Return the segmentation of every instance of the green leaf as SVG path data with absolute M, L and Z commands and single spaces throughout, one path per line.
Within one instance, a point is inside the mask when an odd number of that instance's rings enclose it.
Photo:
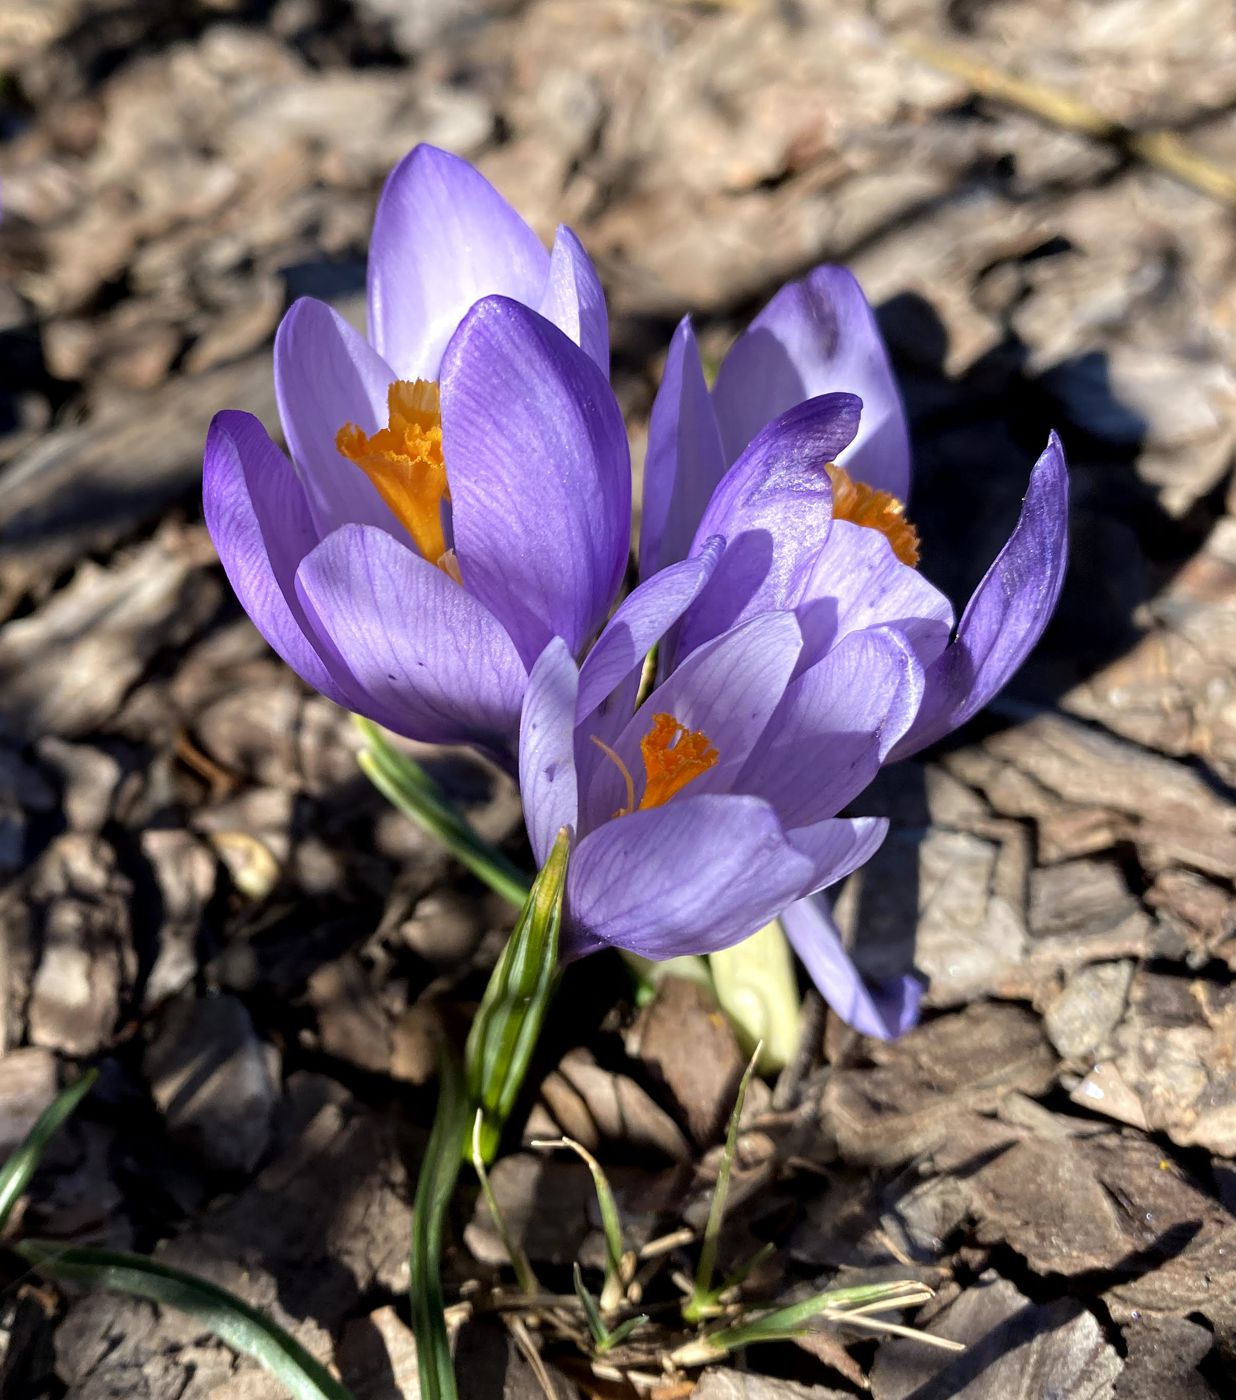
M 529 893 L 530 878 L 476 831 L 418 762 L 393 747 L 379 726 L 358 716 L 352 717 L 365 739 L 366 747 L 357 755 L 360 768 L 385 798 L 442 843 L 467 868 L 504 899 L 516 907 L 523 905 Z
M 354 1400 L 350 1391 L 286 1331 L 233 1294 L 213 1284 L 141 1256 L 80 1248 L 64 1248 L 52 1242 L 29 1241 L 16 1245 L 16 1251 L 44 1276 L 73 1281 L 147 1299 L 183 1312 L 200 1321 L 212 1333 L 236 1351 L 252 1357 L 283 1384 L 297 1400 Z
M 457 1391 L 445 1322 L 445 1308 L 440 1275 L 443 1235 L 450 1201 L 463 1159 L 471 1110 L 457 1061 L 449 1052 L 443 1052 L 437 1110 L 417 1184 L 413 1210 L 410 1257 L 410 1294 L 413 1328 L 417 1344 L 419 1381 L 423 1400 L 457 1400 Z
M 40 1116 L 22 1143 L 0 1168 L 0 1231 L 4 1227 L 15 1204 L 26 1189 L 49 1142 L 90 1091 L 98 1077 L 98 1070 L 92 1069 L 59 1095 Z
M 559 835 L 550 856 L 536 878 L 511 935 L 493 971 L 469 1035 L 465 1053 L 467 1088 L 473 1105 L 482 1107 L 484 1117 L 479 1137 L 480 1155 L 485 1162 L 492 1161 L 502 1130 L 524 1080 L 557 981 L 559 936 L 570 838 L 565 828 Z

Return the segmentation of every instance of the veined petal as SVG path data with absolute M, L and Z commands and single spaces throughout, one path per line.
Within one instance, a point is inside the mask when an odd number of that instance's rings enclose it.
M 574 756 L 575 716 L 579 687 L 579 671 L 565 643 L 559 638 L 553 638 L 532 669 L 524 699 L 520 729 L 519 780 L 527 829 L 538 868 L 548 857 L 559 831 L 565 826 L 574 830 L 578 821 L 578 794 Z
M 872 629 L 849 634 L 820 661 L 793 679 L 735 785 L 736 789 L 763 797 L 772 804 L 785 828 L 803 826 L 836 815 L 872 781 L 891 747 L 904 734 L 916 715 L 923 691 L 923 670 L 905 639 L 891 629 Z
M 1019 519 L 1006 544 L 971 597 L 959 625 L 956 638 L 927 671 L 923 703 L 914 726 L 892 752 L 892 759 L 904 758 L 951 732 L 982 708 L 1010 679 L 1039 639 L 1058 601 L 1067 565 L 1069 488 L 1067 466 L 1060 440 L 1054 432 L 1033 470 Z
M 685 954 L 702 954 L 733 945 L 769 921 L 800 892 L 812 876 L 812 861 L 789 845 L 769 805 L 753 798 L 719 795 L 679 796 L 665 805 L 610 821 L 581 840 L 572 856 L 567 879 L 567 917 L 574 939 L 593 939 L 658 960 Z
M 698 595 L 707 582 L 720 556 L 722 544 L 718 538 L 708 541 L 697 555 L 668 567 L 639 584 L 618 607 L 584 661 L 580 674 L 578 720 L 586 719 L 631 672 L 642 667 L 648 653 Z
M 706 384 L 690 319 L 684 317 L 674 333 L 650 418 L 644 476 L 639 557 L 640 574 L 644 579 L 687 555 L 710 498 L 726 471 L 726 462 L 712 400 Z
M 466 161 L 429 145 L 419 145 L 390 173 L 378 202 L 369 250 L 368 287 L 370 333 L 375 347 L 400 378 L 435 380 L 448 342 L 471 305 L 489 294 L 502 294 L 528 305 L 538 305 L 545 286 L 550 258 L 534 232 L 485 178 Z
M 689 655 L 641 706 L 612 747 L 633 776 L 642 773 L 640 745 L 657 714 L 668 713 L 688 729 L 702 731 L 720 754 L 716 765 L 691 781 L 691 794 L 729 792 L 775 710 L 797 662 L 801 638 L 792 612 L 764 614 L 713 640 Z M 597 764 L 593 778 L 583 796 L 580 829 L 587 831 L 607 820 L 624 802 L 624 783 L 615 763 Z
M 234 592 L 266 641 L 307 683 L 340 705 L 348 706 L 355 686 L 345 667 L 316 633 L 295 592 L 294 581 L 298 565 L 319 542 L 304 489 L 293 468 L 254 416 L 231 409 L 214 415 L 205 446 L 203 492 L 206 524 Z
M 791 829 L 786 833 L 792 845 L 811 860 L 813 865 L 812 877 L 802 891 L 804 895 L 814 893 L 840 881 L 867 862 L 883 843 L 889 827 L 888 819 L 867 817 L 850 819 L 834 818 Z
M 839 520 L 834 522 L 826 544 L 817 556 L 797 610 L 804 637 L 803 664 L 812 665 L 849 633 L 875 627 L 893 627 L 905 638 L 924 667 L 930 666 L 945 649 L 952 629 L 953 613 L 949 600 L 916 569 L 898 561 L 887 539 L 877 530 Z
M 563 224 L 558 228 L 550 258 L 548 274 L 541 300 L 536 309 L 580 346 L 608 379 L 610 354 L 608 317 L 605 296 L 593 264 L 576 235 Z
M 682 655 L 743 620 L 760 613 L 796 607 L 832 524 L 832 491 L 825 467 L 852 438 L 860 420 L 861 402 L 851 394 L 833 394 L 798 405 L 764 429 L 725 476 L 709 502 L 697 532 L 697 541 L 716 534 L 725 538 L 725 551 L 706 589 L 684 617 L 676 643 L 676 655 Z
M 722 363 L 713 392 L 728 460 L 733 461 L 766 423 L 802 400 L 835 391 L 849 391 L 863 399 L 863 420 L 854 441 L 837 459 L 854 478 L 906 501 L 910 484 L 910 453 L 905 413 L 880 332 L 871 308 L 853 275 L 845 268 L 827 265 L 816 268 L 805 280 L 784 286 L 738 339 Z
M 888 1040 L 906 1033 L 917 1023 L 923 985 L 913 976 L 900 977 L 878 986 L 868 984 L 851 961 L 834 922 L 826 895 L 818 894 L 789 906 L 780 918 L 790 942 L 825 1000 L 847 1024 L 863 1034 Z
M 302 475 L 315 525 L 321 537 L 347 523 L 373 524 L 402 535 L 402 529 L 365 473 L 341 455 L 335 443 L 339 429 L 352 422 L 369 434 L 387 423 L 387 389 L 396 377 L 381 356 L 330 305 L 304 297 L 293 304 L 281 322 L 274 342 L 275 394 L 289 450 Z
M 545 318 L 506 298 L 490 297 L 477 304 L 463 321 L 444 358 L 441 386 L 444 453 L 450 482 L 455 549 L 465 586 L 505 625 L 526 665 L 532 665 L 552 636 L 562 636 L 575 655 L 603 623 L 621 583 L 629 554 L 631 491 L 629 454 L 622 416 L 607 381 L 588 356 Z
M 367 703 L 355 706 L 403 735 L 423 742 L 472 744 L 498 754 L 514 750 L 527 674 L 508 636 L 486 608 L 439 569 L 374 526 L 345 526 L 323 541 L 301 564 L 297 577 L 298 592 L 363 687 Z

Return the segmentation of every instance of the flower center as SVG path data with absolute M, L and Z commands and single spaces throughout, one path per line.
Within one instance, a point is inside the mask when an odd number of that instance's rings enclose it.
M 418 380 L 393 382 L 388 389 L 388 426 L 368 435 L 353 423 L 344 424 L 336 435 L 336 449 L 366 474 L 390 510 L 407 530 L 421 555 L 459 582 L 458 563 L 446 544 L 442 515 L 443 502 L 450 499 L 443 454 L 439 391 L 437 382 Z
M 824 466 L 833 488 L 833 518 L 877 530 L 887 538 L 896 557 L 904 564 L 913 567 L 919 562 L 920 550 L 917 530 L 904 517 L 904 503 L 891 494 L 854 481 L 846 471 L 831 461 Z
M 692 781 L 716 765 L 720 755 L 702 731 L 691 731 L 667 712 L 654 715 L 651 727 L 639 744 L 645 771 L 645 789 L 637 807 L 635 801 L 635 785 L 630 771 L 619 755 L 608 745 L 595 736 L 591 739 L 617 766 L 625 781 L 627 801 L 614 815 L 619 818 L 636 810 L 645 810 L 661 806 Z

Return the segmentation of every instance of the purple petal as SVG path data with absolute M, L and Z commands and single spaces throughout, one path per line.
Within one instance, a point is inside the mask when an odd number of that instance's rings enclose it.
M 682 614 L 707 583 L 721 553 L 721 541 L 709 540 L 699 554 L 669 567 L 645 580 L 621 603 L 585 659 L 580 674 L 578 721 L 584 721 L 633 670 L 641 669 L 648 652 Z
M 702 731 L 720 755 L 715 766 L 691 781 L 690 794 L 729 792 L 777 706 L 797 662 L 801 639 L 793 613 L 767 613 L 715 639 L 688 656 L 642 705 L 612 747 L 634 776 L 643 773 L 640 744 L 658 713 L 668 713 L 689 729 Z M 593 780 L 584 791 L 581 828 L 587 832 L 625 804 L 625 787 L 615 764 L 608 762 L 597 765 Z
M 844 267 L 820 266 L 803 281 L 784 286 L 731 348 L 720 368 L 713 394 L 728 461 L 733 461 L 764 425 L 802 400 L 838 390 L 857 394 L 863 401 L 863 420 L 855 440 L 838 458 L 854 478 L 906 500 L 910 483 L 910 455 L 905 413 L 875 316 L 853 275 Z
M 630 465 L 624 422 L 609 385 L 594 363 L 558 329 L 536 313 L 506 298 L 490 297 L 477 304 L 463 321 L 444 358 L 442 382 L 443 445 L 451 491 L 455 548 L 465 585 L 502 621 L 527 665 L 532 665 L 552 636 L 562 636 L 576 655 L 604 621 L 623 578 L 629 553 L 631 501 Z
M 791 829 L 787 834 L 792 845 L 813 862 L 813 875 L 801 893 L 811 894 L 838 882 L 866 863 L 881 846 L 887 834 L 889 824 L 887 819 L 867 817 L 850 819 L 832 818 Z
M 339 428 L 353 422 L 369 434 L 387 424 L 387 391 L 396 376 L 369 343 L 328 304 L 304 297 L 293 304 L 279 326 L 274 349 L 275 388 L 280 415 L 291 454 L 302 475 L 316 527 L 322 537 L 345 523 L 375 524 L 400 535 L 403 531 L 364 472 L 340 454 L 335 443 Z
M 298 592 L 362 685 L 368 703 L 356 707 L 410 738 L 430 743 L 469 743 L 500 754 L 514 749 L 527 673 L 500 623 L 475 599 L 440 570 L 375 526 L 344 526 L 321 543 L 301 564 L 297 577 Z
M 765 428 L 729 471 L 711 498 L 697 532 L 697 541 L 718 534 L 726 539 L 725 551 L 705 591 L 684 618 L 675 646 L 679 656 L 744 619 L 760 613 L 796 607 L 831 525 L 832 490 L 824 467 L 853 436 L 859 421 L 861 403 L 852 395 L 836 394 L 802 403 Z
M 922 697 L 923 671 L 911 649 L 896 631 L 881 629 L 851 633 L 820 661 L 794 679 L 734 786 L 769 800 L 786 828 L 811 824 L 838 813 L 873 780 L 889 750 L 912 723 Z
M 733 945 L 769 921 L 803 889 L 811 874 L 812 862 L 789 845 L 771 809 L 758 799 L 704 794 L 676 797 L 664 806 L 611 820 L 584 838 L 573 853 L 567 877 L 567 917 L 574 939 L 593 939 L 658 960 L 684 954 L 702 954 Z
M 551 641 L 531 671 L 524 699 L 520 731 L 519 780 L 528 834 L 538 866 L 545 862 L 562 827 L 577 827 L 578 797 L 574 755 L 575 715 L 579 686 L 579 671 L 563 640 L 556 638 Z
M 304 489 L 284 454 L 276 447 L 257 418 L 247 413 L 232 410 L 217 413 L 210 426 L 205 447 L 203 492 L 206 523 L 232 588 L 261 634 L 282 659 L 310 685 L 340 705 L 350 704 L 351 677 L 315 633 L 295 592 L 294 577 L 301 560 L 319 543 Z
M 706 507 L 727 468 L 718 426 L 689 318 L 682 319 L 674 333 L 650 419 L 644 475 L 639 561 L 641 578 L 687 556 Z
M 947 646 L 954 616 L 948 599 L 915 569 L 899 561 L 885 537 L 875 529 L 840 520 L 834 522 L 825 547 L 819 553 L 797 610 L 804 637 L 804 662 L 810 666 L 849 633 L 875 627 L 893 627 L 902 634 L 924 667 L 930 666 Z
M 369 252 L 368 287 L 370 333 L 375 346 L 401 379 L 436 380 L 447 344 L 471 305 L 489 294 L 502 294 L 532 306 L 541 300 L 550 260 L 539 239 L 492 185 L 466 161 L 432 146 L 419 145 L 388 176 L 377 206 Z
M 553 246 L 545 288 L 537 310 L 579 345 L 608 379 L 610 356 L 608 314 L 603 290 L 593 264 L 574 232 L 565 226 L 559 226 Z
M 972 596 L 959 625 L 956 639 L 927 671 L 923 704 L 914 726 L 892 752 L 893 759 L 906 757 L 949 733 L 975 714 L 1006 684 L 1039 639 L 1058 601 L 1067 565 L 1069 488 L 1067 466 L 1060 440 L 1054 432 L 1032 472 L 1019 520 L 1005 545 Z
M 780 918 L 789 940 L 825 1000 L 846 1023 L 863 1034 L 888 1040 L 908 1032 L 917 1023 L 923 985 L 913 976 L 897 978 L 878 986 L 869 985 L 860 975 L 845 950 L 825 896 L 815 895 L 791 905 Z

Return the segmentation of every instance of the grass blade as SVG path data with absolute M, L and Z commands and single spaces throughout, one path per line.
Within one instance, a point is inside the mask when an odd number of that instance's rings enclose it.
M 59 1095 L 40 1116 L 22 1143 L 0 1168 L 0 1231 L 4 1227 L 14 1206 L 27 1187 L 48 1144 L 90 1091 L 98 1077 L 98 1071 L 92 1069 Z
M 457 1391 L 446 1327 L 440 1269 L 444 1228 L 453 1190 L 462 1164 L 471 1110 L 458 1063 L 451 1054 L 443 1053 L 438 1104 L 415 1195 L 410 1247 L 410 1294 L 413 1328 L 417 1345 L 419 1378 L 423 1400 L 457 1400 Z
M 738 1086 L 703 1238 L 693 1291 L 683 1310 L 683 1317 L 690 1322 L 699 1322 L 716 1302 L 712 1284 L 733 1163 L 736 1153 L 739 1125 L 748 1087 L 762 1052 L 761 1041 L 755 1048 Z
M 598 1354 L 602 1355 L 616 1348 L 630 1336 L 635 1330 L 649 1321 L 649 1316 L 645 1313 L 628 1318 L 610 1331 L 604 1343 L 598 1346 Z
M 617 1305 L 626 1283 L 624 1260 L 625 1256 L 620 1215 L 612 1190 L 601 1164 L 582 1144 L 565 1136 L 558 1139 L 546 1140 L 532 1140 L 530 1146 L 537 1150 L 563 1148 L 573 1150 L 586 1164 L 592 1176 L 606 1242 L 607 1259 L 604 1286 L 601 1299 L 602 1308 L 607 1309 Z
M 350 1391 L 285 1330 L 228 1291 L 181 1271 L 140 1256 L 83 1248 L 65 1248 L 50 1242 L 29 1241 L 16 1245 L 17 1252 L 42 1274 L 59 1280 L 73 1281 L 147 1299 L 195 1317 L 226 1345 L 256 1360 L 298 1400 L 354 1400 Z
M 917 1306 L 933 1297 L 932 1291 L 920 1282 L 904 1280 L 895 1282 L 828 1290 L 753 1318 L 739 1322 L 691 1342 L 674 1353 L 674 1360 L 683 1367 L 705 1364 L 737 1349 L 760 1342 L 788 1340 L 817 1317 L 839 1322 L 851 1319 L 857 1326 L 877 1326 L 871 1313 Z M 922 1333 L 891 1323 L 882 1323 L 883 1329 L 923 1337 Z
M 524 1293 L 531 1296 L 539 1291 L 539 1285 L 526 1252 L 511 1233 L 506 1218 L 494 1193 L 481 1152 L 481 1130 L 483 1119 L 483 1110 L 477 1108 L 473 1124 L 472 1139 L 472 1164 L 477 1174 L 485 1201 L 512 1265 L 519 1286 Z
M 604 1347 L 610 1335 L 601 1315 L 598 1305 L 584 1283 L 580 1266 L 577 1260 L 573 1265 L 573 1279 L 575 1291 L 583 1307 L 593 1341 L 598 1349 Z

